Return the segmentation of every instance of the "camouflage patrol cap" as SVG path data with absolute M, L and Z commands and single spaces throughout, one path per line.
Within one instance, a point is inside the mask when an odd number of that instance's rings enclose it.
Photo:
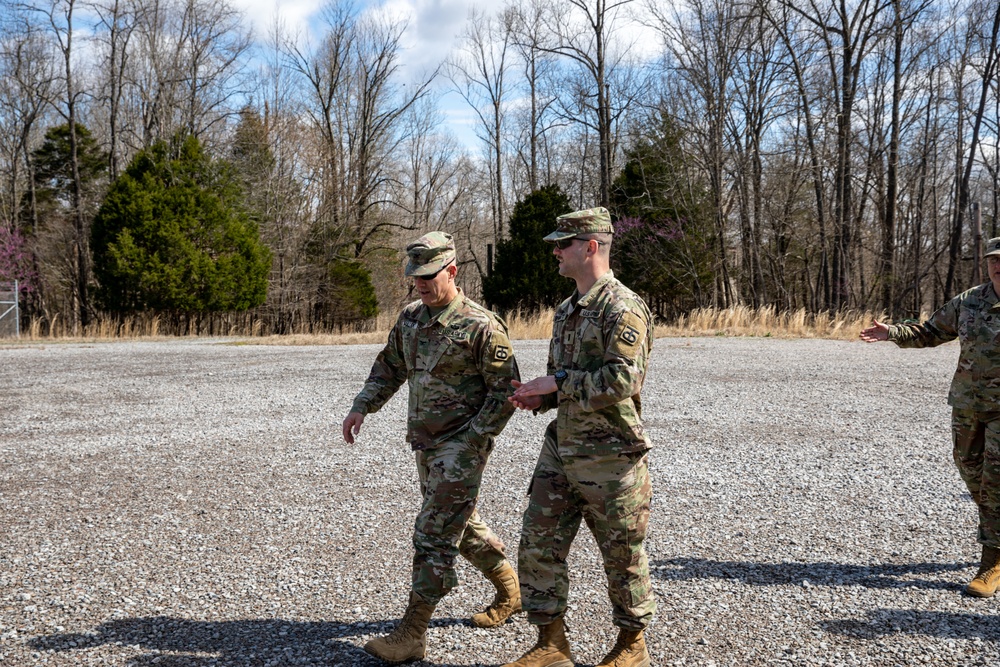
M 986 249 L 985 257 L 1000 255 L 1000 237 L 996 237 L 991 239 L 987 242 Z
M 603 206 L 589 209 L 577 211 L 557 217 L 557 230 L 544 237 L 544 240 L 550 242 L 571 238 L 581 234 L 600 233 L 613 233 L 614 231 L 609 212 Z
M 438 231 L 434 231 L 423 236 L 407 246 L 408 263 L 404 274 L 408 277 L 430 277 L 455 260 L 456 254 L 453 238 L 451 234 Z

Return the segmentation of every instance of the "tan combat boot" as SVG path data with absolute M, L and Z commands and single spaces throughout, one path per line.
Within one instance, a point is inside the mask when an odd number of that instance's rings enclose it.
M 984 598 L 993 597 L 1000 585 L 1000 549 L 992 547 L 983 546 L 981 565 L 978 573 L 966 589 L 966 593 L 971 596 Z
M 486 574 L 487 578 L 496 587 L 496 594 L 492 603 L 482 612 L 472 615 L 472 625 L 483 628 L 492 628 L 505 622 L 510 616 L 521 611 L 521 597 L 516 573 L 510 563 L 505 561 L 500 567 Z
M 396 664 L 424 658 L 426 653 L 426 643 L 425 634 L 434 606 L 427 603 L 416 593 L 411 591 L 409 604 L 400 623 L 391 634 L 371 640 L 365 644 L 364 651 L 392 664 Z
M 574 662 L 566 636 L 563 619 L 561 617 L 546 625 L 539 626 L 539 637 L 537 643 L 526 653 L 514 663 L 509 663 L 502 667 L 574 667 Z
M 650 667 L 650 658 L 645 643 L 642 630 L 637 631 L 624 629 L 620 629 L 618 639 L 615 645 L 609 653 L 596 667 Z

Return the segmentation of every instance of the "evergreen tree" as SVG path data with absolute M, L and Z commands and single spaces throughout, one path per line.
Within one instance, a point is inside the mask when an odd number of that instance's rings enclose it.
M 315 314 L 319 320 L 338 325 L 375 317 L 378 312 L 376 293 L 372 284 L 370 271 L 358 262 L 336 260 L 330 263 L 319 289 L 319 298 Z
M 554 246 L 542 239 L 555 229 L 557 217 L 571 211 L 569 200 L 557 185 L 548 185 L 532 192 L 514 206 L 509 223 L 510 237 L 498 243 L 492 275 L 483 279 L 483 298 L 491 307 L 507 313 L 518 308 L 529 312 L 558 305 L 572 290 L 572 285 L 558 273 L 558 264 L 552 253 Z
M 655 312 L 661 316 L 672 316 L 704 304 L 712 283 L 712 226 L 704 191 L 688 166 L 681 144 L 681 136 L 670 117 L 664 113 L 651 125 L 636 133 L 626 155 L 626 164 L 612 185 L 611 210 L 615 223 L 615 240 L 613 246 L 613 265 L 617 277 L 646 298 Z
M 37 202 L 40 209 L 40 216 L 45 217 L 53 212 L 53 208 L 67 210 L 72 204 L 73 175 L 72 170 L 69 125 L 65 124 L 48 129 L 43 142 L 32 154 Z M 83 189 L 81 203 L 91 214 L 99 201 L 99 194 L 104 185 L 107 171 L 108 157 L 85 126 L 77 123 L 76 130 L 79 175 Z
M 120 313 L 151 311 L 182 313 L 245 310 L 259 305 L 265 301 L 271 253 L 260 241 L 257 227 L 250 219 L 243 204 L 244 193 L 234 170 L 228 162 L 211 160 L 194 136 L 167 143 L 161 141 L 138 155 L 111 188 L 91 227 L 95 274 L 99 282 L 97 298 L 104 310 Z

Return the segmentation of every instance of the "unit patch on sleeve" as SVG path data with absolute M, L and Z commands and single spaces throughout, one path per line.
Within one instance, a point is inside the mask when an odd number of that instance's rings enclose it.
M 491 336 L 489 346 L 486 353 L 486 365 L 496 373 L 503 367 L 510 362 L 513 357 L 512 347 L 508 337 L 502 331 L 494 331 Z
M 647 329 L 646 324 L 641 317 L 631 312 L 626 312 L 622 316 L 616 329 L 616 333 L 611 346 L 611 352 L 630 359 L 634 359 L 646 337 Z

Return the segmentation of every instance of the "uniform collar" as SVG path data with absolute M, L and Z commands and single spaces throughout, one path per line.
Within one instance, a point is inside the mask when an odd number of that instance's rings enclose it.
M 614 279 L 613 271 L 609 269 L 606 273 L 602 275 L 588 291 L 577 301 L 576 305 L 586 308 L 607 283 Z
M 430 326 L 437 322 L 443 327 L 447 327 L 455 317 L 459 306 L 464 301 L 464 293 L 461 287 L 458 287 L 456 296 L 443 310 L 438 313 L 437 317 L 431 318 L 429 307 L 424 304 L 421 305 L 420 313 L 418 319 L 422 326 Z
M 993 308 L 997 308 L 998 304 L 1000 300 L 991 281 L 984 284 L 981 295 L 985 303 L 986 303 Z

